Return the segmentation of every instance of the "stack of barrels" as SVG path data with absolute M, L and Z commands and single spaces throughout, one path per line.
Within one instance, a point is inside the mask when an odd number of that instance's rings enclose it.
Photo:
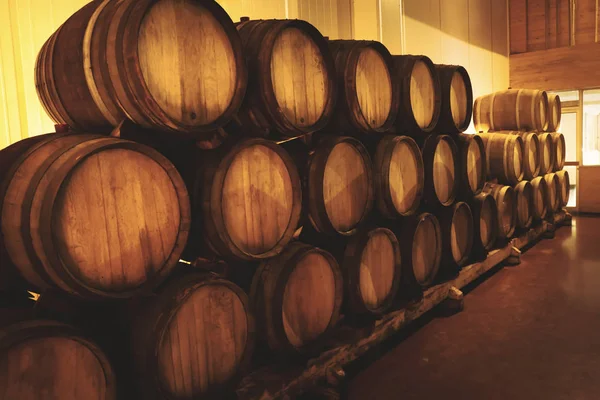
M 38 398 L 41 391 L 63 398 L 116 398 L 115 379 L 126 386 L 134 382 L 132 398 L 189 399 L 215 395 L 233 387 L 235 380 L 248 370 L 255 346 L 276 355 L 306 356 L 319 352 L 343 314 L 356 323 L 380 317 L 405 298 L 421 295 L 423 289 L 487 254 L 512 218 L 504 213 L 517 190 L 528 197 L 554 182 L 556 207 L 564 201 L 559 182 L 569 181 L 566 174 L 534 179 L 540 172 L 540 151 L 548 156 L 545 173 L 562 168 L 554 150 L 561 143 L 558 134 L 533 135 L 465 134 L 473 112 L 473 95 L 468 73 L 462 66 L 436 65 L 426 56 L 393 56 L 380 42 L 326 39 L 314 26 L 302 20 L 248 20 L 234 23 L 217 3 L 167 0 L 149 2 L 104 0 L 91 2 L 68 19 L 44 44 L 36 61 L 35 79 L 40 102 L 57 125 L 57 133 L 37 136 L 14 144 L 0 152 L 1 272 L 18 274 L 23 285 L 45 296 L 55 292 L 81 303 L 115 304 L 124 315 L 122 343 L 126 343 L 128 380 L 113 370 L 103 350 L 72 327 L 47 321 L 30 321 L 0 329 L 0 364 L 6 373 L 0 389 L 12 398 Z M 516 185 L 527 171 L 532 181 L 527 187 L 483 189 L 488 175 Z M 515 130 L 540 122 L 538 114 L 518 117 Z M 73 379 L 72 371 L 61 367 L 75 359 L 82 379 Z M 39 348 L 44 359 L 32 364 L 27 355 Z M 527 167 L 521 167 L 528 148 L 535 154 Z M 505 104 L 500 96 L 478 106 Z M 492 128 L 503 118 L 500 112 L 488 121 Z M 544 211 L 550 190 L 543 189 Z M 1 282 L 15 288 L 17 280 Z
M 565 140 L 563 134 L 558 132 L 561 116 L 561 105 L 559 96 L 537 90 L 512 89 L 481 96 L 474 101 L 474 124 L 485 144 L 489 175 L 485 190 L 496 198 L 499 212 L 499 236 L 508 239 L 516 232 L 528 229 L 533 225 L 553 215 L 567 205 L 569 196 L 570 186 L 568 172 L 562 170 L 565 162 Z

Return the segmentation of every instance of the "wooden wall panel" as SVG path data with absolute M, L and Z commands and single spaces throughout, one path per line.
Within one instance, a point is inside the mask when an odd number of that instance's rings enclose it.
M 547 0 L 527 0 L 527 51 L 534 51 L 546 49 L 546 35 L 547 21 L 546 4 Z
M 510 36 L 510 54 L 523 53 L 527 51 L 527 0 L 509 0 Z
M 555 0 L 557 4 L 557 47 L 562 47 L 569 46 L 571 42 L 571 11 L 570 0 Z
M 442 33 L 441 37 L 442 43 L 442 62 L 446 64 L 465 65 L 468 69 L 469 51 L 469 24 L 464 22 L 469 14 L 469 0 L 455 0 L 451 2 L 441 1 L 441 27 Z
M 593 88 L 600 87 L 600 42 L 591 44 L 557 48 L 538 52 L 510 55 L 510 86 L 517 88 L 532 88 L 548 90 L 563 90 Z
M 405 31 L 406 37 L 405 41 L 406 45 L 405 53 L 410 54 L 424 54 L 430 57 L 435 63 L 442 63 L 442 43 L 440 39 L 441 29 L 440 0 L 405 0 L 404 5 L 404 13 Z
M 600 166 L 580 166 L 578 169 L 578 196 L 577 200 L 578 204 L 578 211 L 583 212 L 597 213 L 600 212 L 600 191 L 595 189 L 600 186 Z M 583 188 L 588 188 L 585 190 L 580 190 Z
M 577 0 L 575 3 L 575 45 L 581 45 L 593 43 L 596 41 L 596 0 Z

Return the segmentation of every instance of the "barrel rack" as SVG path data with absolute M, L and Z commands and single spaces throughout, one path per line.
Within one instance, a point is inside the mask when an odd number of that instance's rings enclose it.
M 354 329 L 353 334 L 339 332 L 333 340 L 334 346 L 302 365 L 280 364 L 266 366 L 246 376 L 236 390 L 237 398 L 242 399 L 287 399 L 294 398 L 317 387 L 328 387 L 332 389 L 320 392 L 334 395 L 330 398 L 335 398 L 335 387 L 345 378 L 344 367 L 357 359 L 438 305 L 453 310 L 462 310 L 463 294 L 460 290 L 499 264 L 516 265 L 520 263 L 521 251 L 529 248 L 543 238 L 553 238 L 555 230 L 560 226 L 571 225 L 572 216 L 564 210 L 553 216 L 552 220 L 546 221 L 514 238 L 504 247 L 491 251 L 484 261 L 472 264 L 463 268 L 455 279 L 434 286 L 426 290 L 421 300 L 401 309 L 389 313 L 365 330 Z

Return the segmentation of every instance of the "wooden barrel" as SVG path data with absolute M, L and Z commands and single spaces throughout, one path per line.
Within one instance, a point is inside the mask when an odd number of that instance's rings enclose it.
M 153 297 L 137 312 L 131 331 L 131 345 L 134 356 L 135 376 L 140 398 L 152 400 L 165 399 L 186 399 L 211 398 L 230 386 L 239 378 L 249 364 L 255 341 L 255 323 L 247 296 L 240 288 L 228 281 L 211 274 L 194 273 L 177 278 L 166 285 L 157 296 Z
M 533 221 L 534 211 L 534 191 L 530 181 L 522 181 L 514 187 L 517 201 L 517 227 L 524 229 L 531 227 Z
M 166 0 L 141 2 L 134 0 L 116 1 L 92 1 L 66 21 L 45 44 L 37 60 L 35 77 L 38 94 L 50 116 L 58 123 L 65 123 L 78 130 L 105 132 L 126 117 L 145 127 L 195 135 L 201 139 L 230 120 L 241 104 L 246 89 L 247 75 L 241 41 L 229 16 L 216 2 L 206 2 Z
M 544 175 L 548 190 L 548 193 L 546 201 L 547 206 L 548 214 L 553 214 L 560 209 L 560 198 L 561 186 L 558 177 L 555 173 L 552 173 Z
M 84 297 L 120 298 L 150 291 L 168 275 L 176 264 L 187 240 L 190 223 L 190 204 L 184 182 L 172 164 L 160 154 L 147 146 L 124 140 L 93 135 L 55 134 L 48 137 L 27 150 L 13 165 L 6 181 L 1 213 L 4 244 L 11 259 L 25 279 L 39 288 L 57 287 L 72 294 Z
M 401 272 L 401 255 L 399 242 L 393 232 L 385 228 L 377 228 L 370 230 L 362 230 L 352 237 L 345 248 L 343 263 L 346 311 L 356 315 L 366 314 L 377 315 L 383 315 L 392 305 L 400 282 Z
M 456 65 L 440 65 L 435 66 L 439 78 L 441 89 L 441 106 L 440 117 L 436 128 L 436 132 L 447 134 L 463 132 L 469 127 L 471 121 L 473 106 L 473 95 L 470 77 L 468 73 L 464 67 Z
M 468 204 L 464 202 L 457 202 L 451 207 L 440 210 L 439 215 L 439 221 L 441 229 L 442 243 L 442 262 L 447 267 L 461 267 L 467 264 L 471 251 L 473 243 L 474 223 L 472 212 Z
M 470 207 L 473 215 L 473 249 L 480 256 L 485 256 L 487 252 L 494 247 L 498 233 L 498 211 L 494 197 L 490 194 L 483 192 L 474 196 L 470 203 Z
M 200 247 L 200 242 L 205 243 L 217 254 L 227 259 L 247 261 L 264 259 L 279 254 L 291 239 L 299 223 L 302 206 L 302 188 L 297 168 L 289 154 L 280 146 L 273 142 L 259 138 L 248 138 L 208 153 L 196 154 L 196 158 L 200 163 L 189 166 L 186 174 L 193 177 L 187 179 L 193 201 L 194 217 L 194 233 L 188 247 Z
M 459 192 L 459 197 L 464 198 L 468 198 L 481 192 L 486 181 L 487 171 L 485 147 L 483 141 L 479 135 L 469 134 L 460 134 L 454 137 L 459 150 L 459 163 L 460 167 L 459 182 L 460 187 Z
M 426 202 L 432 206 L 448 206 L 455 202 L 459 187 L 459 175 L 460 167 L 457 146 L 450 136 L 446 135 L 430 135 L 426 138 L 422 147 L 425 175 L 424 198 Z
M 387 132 L 394 125 L 398 111 L 398 101 L 399 93 L 392 83 L 392 57 L 384 45 L 376 41 L 354 40 L 334 40 L 329 42 L 329 47 L 334 59 L 339 95 L 335 119 L 335 127 L 343 132 L 359 131 L 365 133 L 380 133 Z
M 440 266 L 442 255 L 442 235 L 440 225 L 438 220 L 433 214 L 427 213 L 423 213 L 417 216 L 412 216 L 404 220 L 400 232 L 399 238 L 402 254 L 402 271 L 412 275 L 421 287 L 427 287 L 433 283 L 437 275 Z
M 538 135 L 540 146 L 540 168 L 539 175 L 544 175 L 548 173 L 552 172 L 555 165 L 556 152 L 555 147 L 553 143 L 551 134 L 547 133 L 540 133 Z
M 554 132 L 555 133 L 550 133 L 552 145 L 552 149 L 554 154 L 554 163 L 552 167 L 553 172 L 559 171 L 563 169 L 566 157 L 566 146 L 565 139 L 563 134 Z
M 570 180 L 568 172 L 566 170 L 562 170 L 562 171 L 555 172 L 559 182 L 560 187 L 559 196 L 558 195 L 559 201 L 559 207 L 562 208 L 567 206 L 569 200 L 570 192 Z
M 75 328 L 52 321 L 33 320 L 10 325 L 0 331 L 0 391 L 3 399 L 28 400 L 51 399 L 77 400 L 84 399 L 112 400 L 117 399 L 116 379 L 113 369 L 103 352 L 92 342 L 80 336 Z
M 527 132 L 517 132 L 513 131 L 512 134 L 518 134 L 523 140 L 524 145 L 523 164 L 523 179 L 530 180 L 538 176 L 540 172 L 540 168 L 541 148 L 539 139 L 537 133 Z
M 548 126 L 546 130 L 548 132 L 556 132 L 560 126 L 562 110 L 561 109 L 561 101 L 559 95 L 555 94 L 548 94 Z
M 525 89 L 509 89 L 478 97 L 475 101 L 473 115 L 476 132 L 482 132 L 508 130 L 544 132 L 548 125 L 548 98 L 545 91 Z
M 360 224 L 365 221 L 372 208 L 373 202 L 372 173 L 372 166 L 370 158 L 366 149 L 358 140 L 350 137 L 328 137 L 319 143 L 310 157 L 306 182 L 307 208 L 310 221 L 317 232 L 331 234 L 352 235 Z
M 533 191 L 533 216 L 534 220 L 541 220 L 546 217 L 547 211 L 547 207 L 548 187 L 545 180 L 543 176 L 539 176 L 530 181 Z
M 386 218 L 395 218 L 414 214 L 419 206 L 423 195 L 424 183 L 424 169 L 422 156 L 419 147 L 411 137 L 389 135 L 382 138 L 378 144 L 373 162 L 374 166 L 374 191 L 377 208 Z
M 245 129 L 255 128 L 261 132 L 268 132 L 272 130 L 282 135 L 291 137 L 316 131 L 322 128 L 328 123 L 334 109 L 337 92 L 336 88 L 334 64 L 327 42 L 318 30 L 308 22 L 300 20 L 245 20 L 235 25 L 242 40 L 251 78 L 246 96 L 238 117 Z
M 519 135 L 508 135 L 500 133 L 489 133 L 487 134 L 480 134 L 486 148 L 486 152 L 487 168 L 489 177 L 498 179 L 499 182 L 513 185 L 522 180 L 524 175 L 523 162 L 524 147 L 523 140 Z
M 393 58 L 393 67 L 394 83 L 399 93 L 399 113 L 396 125 L 399 133 L 411 132 L 430 133 L 434 131 L 440 118 L 442 99 L 442 95 L 439 78 L 434 65 L 429 57 L 422 55 L 415 56 L 411 55 L 400 56 L 396 55 Z
M 311 353 L 322 345 L 322 340 L 337 323 L 343 296 L 343 280 L 341 271 L 334 257 L 324 250 L 298 242 L 293 242 L 278 256 L 263 262 L 255 274 L 252 284 L 250 295 L 256 314 L 258 326 L 264 329 L 264 337 L 272 351 L 286 353 Z
M 495 184 L 487 183 L 484 188 L 484 192 L 492 195 L 496 202 L 498 214 L 498 238 L 507 239 L 513 236 L 517 222 L 517 208 L 516 210 L 517 200 L 515 191 L 512 187 Z

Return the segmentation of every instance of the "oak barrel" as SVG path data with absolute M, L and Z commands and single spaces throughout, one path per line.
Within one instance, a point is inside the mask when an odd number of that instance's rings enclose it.
M 555 94 L 548 94 L 548 125 L 546 131 L 549 132 L 555 132 L 559 129 L 561 120 L 562 109 L 561 108 L 561 101 L 559 95 Z
M 157 295 L 148 300 L 136 314 L 131 331 L 131 342 L 135 372 L 136 386 L 141 398 L 150 400 L 214 398 L 238 379 L 249 364 L 255 341 L 255 323 L 248 298 L 242 290 L 231 282 L 208 273 L 195 273 L 174 278 Z
M 498 211 L 494 197 L 490 194 L 483 192 L 474 196 L 470 203 L 470 207 L 473 215 L 473 248 L 477 255 L 484 257 L 488 251 L 494 247 L 498 233 Z
M 393 55 L 393 81 L 399 93 L 399 113 L 396 126 L 399 133 L 432 133 L 436 128 L 440 117 L 442 102 L 442 93 L 438 74 L 433 63 L 429 57 L 422 55 Z
M 511 184 L 515 184 L 522 180 L 524 175 L 523 162 L 524 147 L 523 140 L 519 135 L 508 135 L 500 133 L 487 133 L 485 134 L 480 134 L 486 148 L 486 154 L 487 166 L 489 177 L 498 179 L 502 183 Z
M 293 242 L 287 246 L 283 253 L 262 263 L 253 278 L 250 295 L 256 314 L 258 326 L 264 330 L 262 336 L 273 351 L 292 354 L 311 353 L 321 347 L 323 339 L 337 323 L 343 296 L 343 277 L 337 262 L 331 254 L 321 249 L 299 242 Z
M 335 63 L 336 79 L 339 92 L 335 116 L 335 127 L 343 132 L 359 131 L 365 133 L 380 133 L 387 132 L 394 125 L 398 111 L 398 103 L 399 93 L 392 82 L 392 57 L 384 45 L 376 41 L 356 40 L 334 40 L 329 42 L 329 47 Z
M 441 106 L 440 117 L 436 128 L 436 132 L 449 134 L 463 132 L 470 126 L 473 107 L 473 95 L 470 77 L 468 73 L 464 67 L 456 65 L 445 65 L 439 64 L 435 66 L 439 78 L 441 89 Z
M 400 281 L 401 273 L 401 255 L 399 241 L 391 230 L 379 227 L 371 230 L 362 230 L 352 237 L 346 246 L 342 263 L 344 274 L 345 295 L 344 300 L 346 310 L 355 315 L 365 314 L 382 315 L 392 306 Z
M 523 179 L 530 180 L 538 176 L 540 172 L 540 168 L 541 148 L 539 138 L 537 134 L 532 132 L 517 132 L 513 131 L 509 133 L 519 135 L 523 140 L 524 145 L 523 164 Z
M 505 130 L 530 131 L 544 132 L 548 125 L 548 98 L 545 91 L 525 89 L 509 89 L 478 97 L 475 101 L 473 115 L 476 132 L 500 131 Z
M 402 269 L 403 273 L 409 273 L 413 275 L 417 283 L 422 287 L 427 287 L 433 283 L 437 275 L 440 266 L 442 255 L 442 235 L 439 222 L 435 215 L 428 213 L 423 213 L 416 216 L 412 216 L 404 220 L 400 230 L 399 238 L 402 254 Z
M 374 191 L 377 208 L 386 218 L 395 218 L 414 214 L 419 206 L 423 195 L 424 185 L 424 169 L 422 156 L 419 147 L 411 137 L 388 135 L 379 140 L 373 162 L 374 174 Z
M 554 163 L 552 169 L 553 172 L 559 171 L 563 169 L 565 163 L 566 155 L 566 146 L 565 139 L 563 134 L 554 132 L 555 133 L 550 133 L 552 144 L 552 148 L 554 155 Z
M 349 137 L 332 137 L 326 138 L 320 142 L 310 156 L 308 166 L 305 192 L 307 196 L 307 208 L 309 219 L 317 232 L 331 234 L 352 235 L 360 224 L 366 220 L 372 208 L 373 203 L 372 166 L 370 157 L 365 147 L 356 139 Z
M 468 204 L 464 202 L 457 202 L 451 207 L 440 210 L 438 219 L 440 224 L 442 239 L 442 262 L 447 267 L 461 267 L 467 264 L 473 245 L 474 228 L 473 230 L 474 220 L 471 210 Z
M 547 206 L 548 214 L 553 214 L 560 209 L 560 198 L 561 186 L 558 177 L 555 173 L 551 173 L 544 175 L 548 190 L 547 200 Z
M 550 133 L 540 133 L 538 135 L 540 146 L 540 168 L 539 175 L 544 175 L 548 173 L 552 172 L 555 165 L 556 154 L 556 150 Z
M 65 123 L 80 131 L 105 132 L 127 117 L 141 126 L 186 134 L 192 134 L 201 139 L 230 120 L 240 107 L 246 89 L 247 73 L 240 39 L 233 23 L 227 14 L 216 2 L 184 0 L 139 1 L 135 0 L 116 1 L 107 0 L 91 2 L 67 20 L 44 45 L 36 63 L 36 85 L 39 97 L 51 117 L 58 123 Z
M 559 196 L 559 208 L 566 207 L 568 203 L 570 194 L 570 180 L 568 172 L 566 170 L 561 171 L 555 172 L 559 182 L 560 187 Z
M 259 260 L 279 254 L 291 239 L 300 219 L 302 204 L 302 191 L 300 178 L 297 168 L 289 154 L 280 146 L 274 142 L 259 138 L 247 138 L 236 142 L 230 143 L 218 149 L 196 154 L 194 158 L 198 163 L 186 167 L 185 175 L 192 198 L 192 207 L 194 211 L 193 232 L 188 248 L 195 250 L 205 243 L 214 252 L 226 259 L 246 261 Z
M 457 147 L 453 139 L 447 135 L 430 135 L 425 139 L 422 149 L 422 153 L 424 164 L 425 175 L 424 198 L 427 203 L 432 206 L 449 206 L 454 202 L 458 194 L 459 186 L 460 167 Z
M 534 215 L 534 191 L 530 181 L 522 181 L 514 187 L 517 201 L 517 227 L 523 229 L 531 227 Z
M 534 220 L 539 220 L 544 219 L 547 213 L 547 209 L 548 188 L 546 181 L 543 176 L 539 176 L 530 181 L 533 191 L 533 216 Z
M 150 291 L 168 275 L 176 264 L 187 240 L 190 222 L 190 203 L 184 182 L 172 164 L 155 150 L 140 144 L 120 139 L 91 135 L 54 134 L 47 137 L 30 148 L 13 164 L 4 184 L 5 189 L 2 201 L 2 231 L 5 246 L 11 259 L 25 279 L 40 289 L 56 287 L 75 295 L 91 298 L 123 298 Z
M 274 131 L 285 136 L 291 137 L 319 130 L 327 124 L 333 112 L 337 94 L 334 63 L 326 40 L 316 28 L 308 22 L 300 20 L 245 20 L 235 25 L 242 40 L 250 77 L 247 93 L 238 117 L 245 130 L 253 127 L 261 132 Z
M 487 168 L 485 146 L 480 136 L 476 134 L 461 134 L 454 136 L 459 152 L 459 164 L 460 168 L 459 179 L 459 198 L 468 198 L 481 192 L 485 183 L 487 174 Z
M 80 336 L 75 328 L 52 321 L 38 320 L 31 320 L 10 325 L 0 330 L 0 391 L 3 399 L 33 400 L 46 399 L 77 400 L 81 399 L 100 400 L 117 400 L 116 378 L 112 367 L 103 352 L 92 342 Z
M 511 237 L 515 230 L 517 222 L 517 199 L 515 191 L 512 187 L 496 184 L 486 183 L 483 191 L 491 195 L 495 198 L 498 214 L 498 233 L 497 237 L 503 239 L 507 239 Z

